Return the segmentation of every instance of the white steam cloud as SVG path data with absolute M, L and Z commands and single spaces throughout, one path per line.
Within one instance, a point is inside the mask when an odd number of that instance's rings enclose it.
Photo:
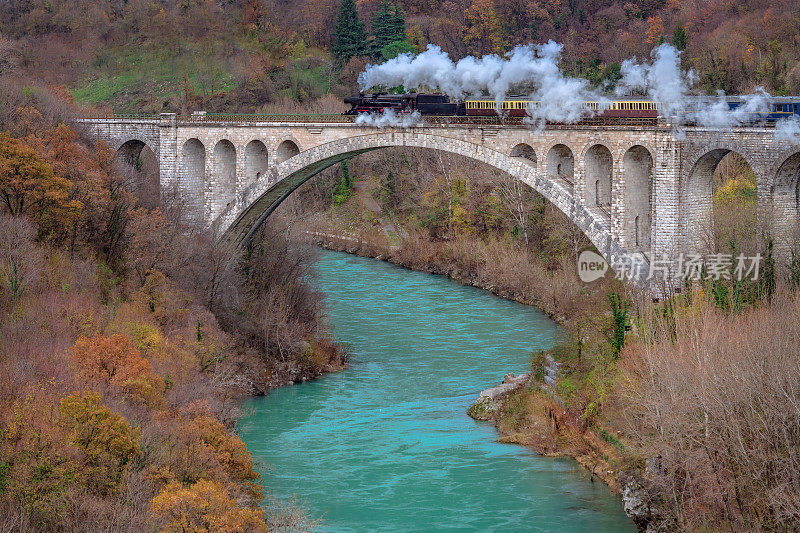
M 783 141 L 788 141 L 794 143 L 800 143 L 800 118 L 796 115 L 793 117 L 779 120 L 776 124 L 774 133 L 776 140 Z
M 374 87 L 388 88 L 402 86 L 409 91 L 439 91 L 456 99 L 489 95 L 496 103 L 496 109 L 500 110 L 502 101 L 514 91 L 527 94 L 529 99 L 538 103 L 527 109 L 527 122 L 542 127 L 547 122 L 573 123 L 608 106 L 612 100 L 591 88 L 587 79 L 564 76 L 558 66 L 563 46 L 550 40 L 547 44 L 517 46 L 503 57 L 493 54 L 478 58 L 469 56 L 455 62 L 436 45 L 429 45 L 425 51 L 417 55 L 406 53 L 381 64 L 370 65 L 359 75 L 358 82 L 362 92 Z M 615 91 L 617 98 L 630 95 L 634 98 L 643 97 L 659 103 L 661 116 L 672 123 L 676 133 L 682 133 L 681 125 L 687 121 L 708 128 L 725 129 L 744 124 L 770 111 L 770 95 L 761 87 L 753 94 L 737 98 L 738 106 L 731 109 L 724 92 L 720 91 L 715 98 L 690 96 L 697 78 L 692 71 L 685 72 L 681 68 L 680 52 L 672 45 L 664 43 L 652 50 L 650 63 L 640 63 L 634 58 L 622 62 L 621 77 Z M 407 127 L 419 122 L 419 117 L 410 123 L 388 110 L 384 116 L 359 116 L 357 124 Z M 776 123 L 776 139 L 800 140 L 800 120 L 795 117 Z M 597 102 L 597 110 L 586 109 L 585 102 Z
M 685 113 L 687 102 L 691 87 L 694 83 L 695 77 L 692 71 L 684 73 L 680 67 L 680 52 L 671 45 L 663 43 L 651 51 L 652 63 L 648 64 L 638 64 L 635 58 L 623 61 L 621 68 L 622 77 L 616 88 L 616 94 L 620 96 L 634 93 L 645 94 L 651 99 L 660 103 L 662 116 L 681 120 Z
M 718 91 L 717 98 L 699 100 L 700 104 L 696 116 L 696 123 L 701 126 L 720 129 L 729 129 L 734 126 L 741 125 L 758 116 L 769 113 L 770 109 L 770 95 L 760 86 L 754 94 L 742 96 L 743 102 L 734 109 L 730 109 L 724 91 Z
M 383 113 L 360 113 L 354 122 L 358 125 L 379 127 L 377 128 L 392 127 L 409 128 L 418 125 L 422 123 L 422 116 L 417 110 L 410 114 L 399 114 L 392 109 L 385 109 Z
M 427 51 L 417 55 L 407 53 L 381 64 L 368 66 L 358 77 L 360 89 L 365 90 L 375 87 L 393 87 L 402 85 L 406 90 L 438 90 L 457 99 L 488 94 L 499 106 L 512 90 L 528 91 L 531 99 L 542 103 L 528 111 L 534 123 L 548 120 L 562 122 L 577 122 L 585 113 L 583 103 L 587 101 L 608 102 L 607 98 L 590 88 L 587 79 L 565 77 L 557 66 L 563 46 L 550 40 L 547 44 L 517 46 L 503 57 L 493 54 L 477 58 L 469 56 L 454 63 L 438 46 L 428 44 Z

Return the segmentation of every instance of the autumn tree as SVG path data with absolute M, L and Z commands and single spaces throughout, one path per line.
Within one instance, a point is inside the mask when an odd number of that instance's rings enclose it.
M 464 42 L 480 54 L 504 52 L 510 44 L 504 28 L 496 11 L 492 0 L 475 0 L 466 12 L 467 22 L 464 38 Z
M 76 479 L 80 472 L 82 453 L 69 437 L 67 428 L 62 425 L 56 403 L 53 399 L 53 390 L 49 387 L 39 387 L 22 394 L 13 404 L 0 429 L 0 468 L 2 472 L 2 494 L 13 501 L 16 506 L 29 512 L 34 529 L 52 524 L 58 519 L 60 509 L 64 508 L 66 495 L 76 484 Z
M 0 133 L 0 198 L 12 215 L 32 214 L 38 219 L 51 215 L 56 215 L 53 219 L 58 219 L 79 206 L 69 202 L 69 194 L 72 183 L 67 179 L 55 175 L 51 166 L 44 161 L 29 145 L 4 133 Z
M 23 217 L 13 217 L 5 213 L 0 213 L 0 294 L 7 291 L 12 303 L 19 302 L 28 287 L 36 282 L 43 265 L 42 254 L 35 242 L 36 228 L 29 220 Z
M 98 494 L 107 494 L 117 492 L 120 487 L 123 475 L 132 458 L 139 453 L 138 442 L 139 435 L 121 415 L 114 413 L 103 404 L 99 394 L 91 392 L 81 394 L 74 393 L 62 399 L 60 403 L 61 419 L 71 433 L 73 441 L 85 455 L 85 464 L 81 469 L 81 474 L 87 477 L 85 484 Z
M 127 250 L 128 261 L 139 279 L 140 284 L 144 284 L 147 277 L 153 270 L 164 270 L 174 266 L 179 257 L 179 253 L 176 249 L 181 240 L 180 229 L 168 219 L 166 214 L 159 208 L 149 211 L 141 208 L 133 211 L 131 226 L 131 237 Z
M 343 0 L 340 8 L 334 35 L 334 40 L 332 48 L 332 53 L 339 63 L 343 65 L 347 63 L 352 57 L 365 55 L 367 51 L 366 35 L 364 26 L 358 15 L 354 0 Z
M 194 440 L 203 443 L 210 455 L 209 459 L 219 463 L 231 479 L 238 482 L 249 482 L 258 480 L 260 476 L 253 468 L 252 458 L 243 441 L 238 437 L 231 434 L 219 420 L 208 414 L 202 414 L 184 423 L 183 429 L 187 435 L 191 435 Z
M 652 16 L 647 19 L 646 41 L 651 44 L 656 44 L 660 41 L 663 41 L 664 26 L 662 18 L 659 16 Z
M 266 532 L 267 528 L 262 511 L 255 509 L 240 508 L 221 484 L 213 481 L 202 480 L 188 486 L 175 482 L 168 484 L 151 502 L 151 511 L 162 522 L 162 533 L 183 533 L 189 531 L 201 531 L 209 533 L 250 532 Z
M 529 236 L 528 232 L 530 203 L 532 192 L 531 188 L 521 180 L 509 174 L 505 174 L 497 189 L 500 195 L 501 200 L 515 226 L 523 235 L 526 247 L 529 245 Z
M 162 398 L 164 383 L 153 371 L 150 363 L 140 355 L 139 351 L 130 339 L 126 335 L 114 334 L 108 337 L 98 334 L 92 337 L 82 337 L 77 340 L 70 353 L 70 357 L 77 374 L 90 383 L 95 384 L 105 384 L 137 401 L 150 404 L 160 402 Z

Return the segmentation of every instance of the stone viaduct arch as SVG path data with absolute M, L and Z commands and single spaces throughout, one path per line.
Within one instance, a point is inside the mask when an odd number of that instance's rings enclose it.
M 306 181 L 324 169 L 361 153 L 394 146 L 418 147 L 439 150 L 468 157 L 487 164 L 519 179 L 541 194 L 569 217 L 611 264 L 615 257 L 628 254 L 612 237 L 608 221 L 582 206 L 562 179 L 553 179 L 537 169 L 535 151 L 531 146 L 517 144 L 505 153 L 476 144 L 445 136 L 404 131 L 392 131 L 358 135 L 316 146 L 287 158 L 273 167 L 269 175 L 245 188 L 215 222 L 230 242 L 241 243 L 248 241 L 257 229 L 285 198 Z

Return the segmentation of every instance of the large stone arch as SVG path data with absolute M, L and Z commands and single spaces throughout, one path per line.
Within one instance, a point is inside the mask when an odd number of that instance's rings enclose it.
M 117 165 L 118 170 L 121 171 L 142 204 L 148 207 L 157 206 L 160 198 L 160 170 L 158 156 L 146 142 L 137 138 L 131 138 L 120 145 L 116 151 Z
M 198 221 L 203 220 L 204 202 L 204 195 L 206 179 L 206 150 L 204 145 L 198 138 L 190 138 L 184 142 L 181 148 L 180 157 L 178 186 L 190 217 Z
M 282 141 L 276 148 L 276 162 L 279 164 L 299 154 L 301 151 L 297 142 L 293 139 L 289 138 Z
M 213 170 L 210 176 L 210 192 L 211 196 L 210 201 L 212 218 L 219 214 L 235 196 L 236 184 L 236 149 L 232 142 L 226 139 L 221 139 L 215 145 L 213 151 Z
M 124 132 L 120 133 L 116 131 L 112 131 L 105 135 L 100 136 L 110 147 L 118 152 L 125 151 L 131 146 L 145 145 L 158 157 L 160 157 L 160 141 L 157 128 L 152 125 L 140 126 L 130 124 L 130 128 L 126 128 Z
M 714 212 L 713 205 L 714 183 L 714 172 L 725 156 L 732 152 L 740 155 L 751 169 L 756 170 L 747 155 L 747 150 L 741 151 L 727 143 L 705 145 L 705 150 L 697 151 L 689 160 L 686 171 L 680 178 L 679 211 L 681 223 L 681 249 L 688 253 L 700 253 L 713 251 L 713 236 Z M 763 217 L 765 213 L 761 205 L 762 192 L 759 187 L 759 217 Z M 762 184 L 757 181 L 757 187 Z
M 590 207 L 599 207 L 609 218 L 611 211 L 613 174 L 614 166 L 612 153 L 606 145 L 599 143 L 593 143 L 586 151 L 583 158 L 584 162 L 584 180 L 586 205 Z
M 792 154 L 782 158 L 782 161 L 775 172 L 771 187 L 770 195 L 772 200 L 771 212 L 772 224 L 771 230 L 775 248 L 775 256 L 779 263 L 787 264 L 791 260 L 792 252 L 796 254 L 800 251 L 800 149 Z
M 477 144 L 448 137 L 405 131 L 384 131 L 334 141 L 313 147 L 272 167 L 270 176 L 264 177 L 244 190 L 214 223 L 224 234 L 223 239 L 232 244 L 242 245 L 248 242 L 257 229 L 285 198 L 306 181 L 326 168 L 365 152 L 394 146 L 415 147 L 439 150 L 468 157 L 487 164 L 519 179 L 530 186 L 568 216 L 587 237 L 610 264 L 630 255 L 611 236 L 609 222 L 576 202 L 572 192 L 562 180 L 543 175 L 525 160 Z
M 145 141 L 139 138 L 128 138 L 127 140 L 120 142 L 119 146 L 116 147 L 116 153 L 118 161 L 133 167 L 137 165 L 140 155 L 145 147 L 149 147 Z
M 535 150 L 529 144 L 525 143 L 519 143 L 512 148 L 509 155 L 512 157 L 518 157 L 524 159 L 535 167 L 536 167 L 537 163 L 537 158 Z
M 624 190 L 622 196 L 624 200 L 620 209 L 622 218 L 622 242 L 630 249 L 640 251 L 646 251 L 650 248 L 652 212 L 653 178 L 653 155 L 645 146 L 636 145 L 629 148 L 622 157 L 622 170 L 624 185 Z

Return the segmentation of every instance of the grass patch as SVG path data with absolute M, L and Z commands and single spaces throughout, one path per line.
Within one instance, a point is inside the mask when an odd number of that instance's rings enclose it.
M 117 112 L 156 112 L 169 105 L 170 101 L 181 98 L 188 82 L 190 88 L 195 94 L 206 95 L 230 91 L 236 88 L 232 61 L 210 50 L 191 45 L 169 48 L 141 46 L 129 46 L 105 50 L 92 60 L 90 69 L 85 79 L 70 89 L 73 98 L 81 105 L 107 104 Z

